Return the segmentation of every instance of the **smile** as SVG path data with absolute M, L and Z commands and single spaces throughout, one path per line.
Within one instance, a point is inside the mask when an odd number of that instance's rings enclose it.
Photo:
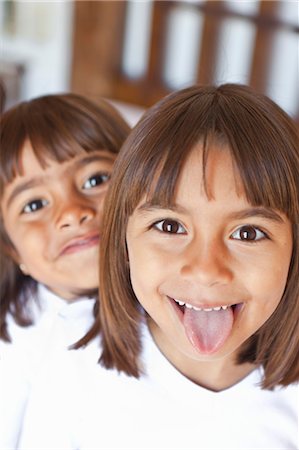
M 98 233 L 95 234 L 75 239 L 70 242 L 62 249 L 61 254 L 62 255 L 66 255 L 78 252 L 94 246 L 99 245 L 100 238 Z
M 186 301 L 168 296 L 168 298 L 176 312 L 184 328 L 187 337 L 194 348 L 201 354 L 211 354 L 217 352 L 225 343 L 231 334 L 237 317 L 242 309 L 244 303 L 222 304 L 206 305 L 196 306 Z
M 221 305 L 204 307 L 204 306 L 201 307 L 193 305 L 189 303 L 175 298 L 169 297 L 167 297 L 171 300 L 172 300 L 181 307 L 183 307 L 197 311 L 202 311 L 207 312 L 225 310 L 228 308 L 232 308 L 235 312 L 236 311 L 240 310 L 243 304 L 244 303 L 240 303 Z
M 229 307 L 234 306 L 232 305 L 224 305 L 212 307 L 203 308 L 205 307 L 199 307 L 195 306 L 183 301 L 173 298 L 174 301 L 181 306 L 185 306 L 186 308 L 193 309 L 197 311 L 207 311 L 205 312 L 214 311 L 218 311 L 222 309 L 225 310 Z

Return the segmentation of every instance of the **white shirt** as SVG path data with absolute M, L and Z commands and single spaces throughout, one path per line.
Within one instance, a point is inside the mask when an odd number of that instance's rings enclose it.
M 68 352 L 68 346 L 74 343 L 84 335 L 93 322 L 93 312 L 94 300 L 87 298 L 81 298 L 74 302 L 69 303 L 52 293 L 44 285 L 38 285 L 37 299 L 30 299 L 29 307 L 33 313 L 34 323 L 31 327 L 19 327 L 10 316 L 8 320 L 8 329 L 13 343 L 0 342 L 0 450 L 7 450 L 15 449 L 17 444 L 24 414 L 29 396 L 33 385 L 50 361 L 55 359 L 56 351 Z
M 114 370 L 106 370 L 97 363 L 100 353 L 99 343 L 95 341 L 84 349 L 69 352 L 67 356 L 60 354 L 61 358 L 59 364 L 63 369 L 59 374 L 54 370 L 48 371 L 46 386 L 44 377 L 35 386 L 27 411 L 19 448 L 25 450 L 165 450 L 249 449 L 289 450 L 298 448 L 298 384 L 273 391 L 262 390 L 257 386 L 261 379 L 261 370 L 256 370 L 234 386 L 219 393 L 210 391 L 195 384 L 178 372 L 159 351 L 148 331 L 144 328 L 143 351 L 142 356 L 146 373 L 139 380 L 119 373 Z M 51 364 L 52 369 L 58 365 Z

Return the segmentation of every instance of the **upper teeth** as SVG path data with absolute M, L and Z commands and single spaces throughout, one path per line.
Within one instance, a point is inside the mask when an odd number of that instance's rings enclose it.
M 221 309 L 225 310 L 230 306 L 226 305 L 214 307 L 204 308 L 197 307 L 186 302 L 180 300 L 174 299 L 174 301 L 178 303 L 181 306 L 185 306 L 186 308 L 193 309 L 197 311 L 208 311 L 206 312 L 213 311 L 218 311 Z

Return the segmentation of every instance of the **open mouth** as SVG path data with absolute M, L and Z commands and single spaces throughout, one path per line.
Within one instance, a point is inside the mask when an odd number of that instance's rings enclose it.
M 192 309 L 196 311 L 212 312 L 213 311 L 228 310 L 226 309 L 231 308 L 234 313 L 236 313 L 240 311 L 243 305 L 243 303 L 242 302 L 233 304 L 227 304 L 211 306 L 196 306 L 184 301 L 170 297 L 168 297 L 170 301 L 174 304 L 175 307 L 179 309 L 181 313 L 184 313 L 185 309 Z
M 198 352 L 206 354 L 212 354 L 219 350 L 224 344 L 232 332 L 235 321 L 244 304 L 243 302 L 230 304 L 226 303 L 209 305 L 211 304 L 195 305 L 180 299 L 173 298 L 168 296 L 169 299 L 183 325 L 187 337 L 193 346 Z

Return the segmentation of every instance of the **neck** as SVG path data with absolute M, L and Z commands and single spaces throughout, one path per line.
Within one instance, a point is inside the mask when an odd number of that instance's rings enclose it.
M 250 363 L 236 364 L 236 353 L 217 359 L 210 361 L 205 361 L 193 359 L 180 352 L 166 340 L 159 327 L 151 320 L 149 322 L 149 329 L 156 344 L 169 362 L 182 374 L 193 382 L 209 390 L 217 392 L 227 389 L 240 381 L 257 367 Z

